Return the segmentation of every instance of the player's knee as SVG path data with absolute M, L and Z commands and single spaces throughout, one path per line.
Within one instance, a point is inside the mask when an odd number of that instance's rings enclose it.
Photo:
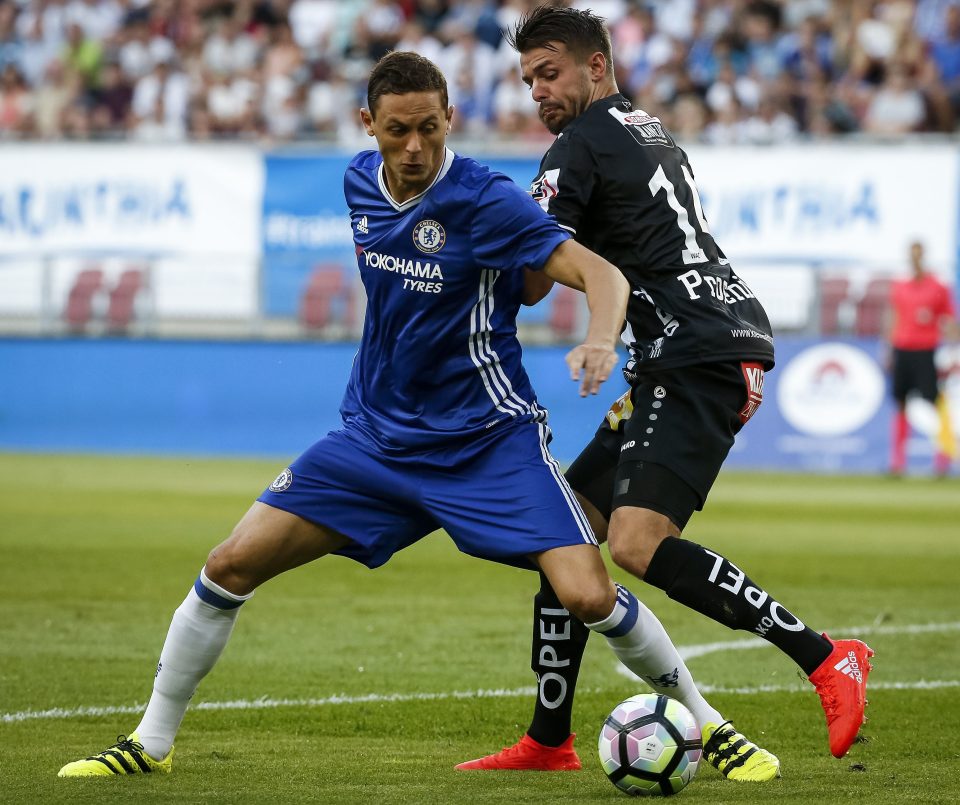
M 236 529 L 231 538 L 222 543 L 209 552 L 204 568 L 207 578 L 235 595 L 245 595 L 253 591 L 259 583 L 256 574 L 256 569 L 247 561 L 238 539 Z
M 646 572 L 652 557 L 664 536 L 657 536 L 641 531 L 633 531 L 629 532 L 612 527 L 608 536 L 608 545 L 611 557 L 615 564 L 638 578 L 642 579 Z
M 562 605 L 576 618 L 585 623 L 593 623 L 603 620 L 610 615 L 615 604 L 615 591 L 612 584 L 608 582 L 603 584 L 595 584 L 579 586 L 575 589 L 564 591 L 560 598 Z

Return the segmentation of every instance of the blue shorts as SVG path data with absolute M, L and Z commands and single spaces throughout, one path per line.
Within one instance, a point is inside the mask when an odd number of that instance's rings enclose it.
M 463 445 L 401 456 L 385 455 L 358 430 L 346 427 L 328 434 L 296 459 L 257 500 L 348 536 L 354 543 L 337 552 L 373 568 L 384 564 L 393 554 L 438 529 L 445 529 L 463 553 L 523 567 L 532 567 L 525 555 L 568 545 L 597 544 L 589 524 L 547 446 L 551 434 L 546 424 L 507 424 Z

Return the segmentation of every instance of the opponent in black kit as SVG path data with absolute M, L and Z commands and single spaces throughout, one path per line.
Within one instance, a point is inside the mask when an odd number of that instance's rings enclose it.
M 557 139 L 545 155 L 531 193 L 580 242 L 619 267 L 633 287 L 624 335 L 631 356 L 624 372 L 630 388 L 614 405 L 567 475 L 599 539 L 607 538 L 611 557 L 621 567 L 667 593 L 673 599 L 729 627 L 758 634 L 792 657 L 814 684 L 826 714 L 831 752 L 838 758 L 846 754 L 863 721 L 870 650 L 861 640 L 831 640 L 808 627 L 725 557 L 679 536 L 694 511 L 701 509 L 738 432 L 761 404 L 764 374 L 775 363 L 771 329 L 762 306 L 715 243 L 705 219 L 688 159 L 658 119 L 636 108 L 618 91 L 613 73 L 610 40 L 602 19 L 588 12 L 543 5 L 521 20 L 510 39 L 520 54 L 522 75 L 539 107 L 540 118 Z M 568 615 L 543 577 L 534 612 L 533 668 L 539 681 L 535 714 L 527 734 L 515 746 L 457 767 L 463 769 L 579 769 L 570 728 L 573 695 L 588 630 Z M 709 761 L 731 779 L 765 781 L 778 773 L 778 759 L 746 741 L 728 722 L 703 735 Z M 551 285 L 530 276 L 528 302 L 547 294 Z

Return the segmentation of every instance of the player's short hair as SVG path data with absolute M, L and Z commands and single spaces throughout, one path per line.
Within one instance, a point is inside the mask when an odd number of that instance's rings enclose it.
M 405 51 L 394 51 L 383 56 L 374 67 L 369 77 L 367 95 L 368 111 L 374 116 L 378 100 L 385 94 L 401 94 L 436 91 L 440 93 L 442 105 L 445 111 L 448 105 L 448 96 L 447 85 L 444 75 L 434 63 L 417 53 Z
M 550 47 L 550 43 L 562 43 L 579 61 L 584 62 L 595 52 L 601 52 L 606 60 L 608 74 L 613 72 L 612 46 L 610 36 L 603 19 L 590 11 L 552 5 L 541 5 L 521 17 L 515 28 L 506 33 L 507 42 L 521 54 L 538 47 Z

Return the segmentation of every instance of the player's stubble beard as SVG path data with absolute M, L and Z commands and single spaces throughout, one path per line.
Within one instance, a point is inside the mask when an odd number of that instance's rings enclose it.
M 577 97 L 565 100 L 562 104 L 550 104 L 545 108 L 550 111 L 556 110 L 556 113 L 548 123 L 544 116 L 544 104 L 539 105 L 538 114 L 541 121 L 550 133 L 558 136 L 566 126 L 581 115 L 591 103 L 591 91 L 592 87 L 586 67 L 578 68 L 579 76 L 579 91 Z

